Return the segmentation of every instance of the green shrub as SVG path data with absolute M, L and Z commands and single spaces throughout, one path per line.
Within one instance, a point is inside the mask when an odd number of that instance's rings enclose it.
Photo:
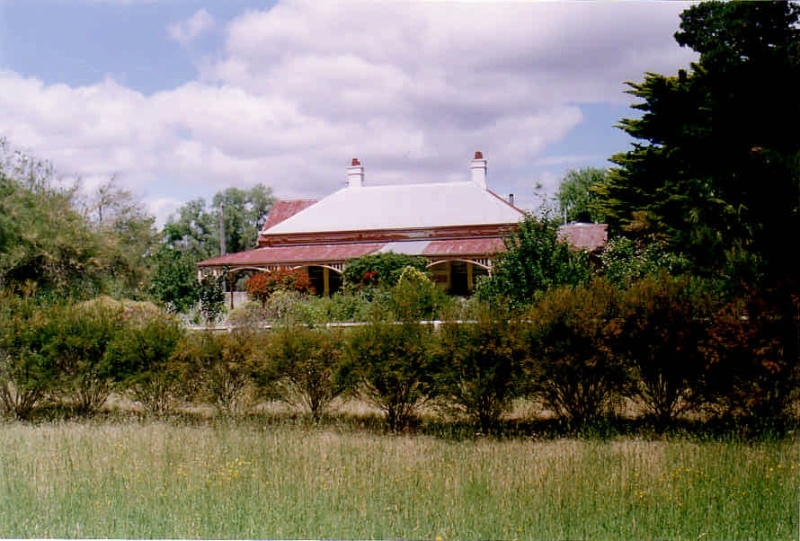
M 101 409 L 112 389 L 113 379 L 104 360 L 108 346 L 122 328 L 125 315 L 123 304 L 102 298 L 97 300 L 61 307 L 54 311 L 45 329 L 43 329 L 45 343 L 43 351 L 56 373 L 57 386 L 54 391 L 62 400 L 72 405 L 79 414 L 90 415 Z
M 407 266 L 403 270 L 396 284 L 390 289 L 388 301 L 389 308 L 396 318 L 401 321 L 418 321 L 428 319 L 434 319 L 440 316 L 450 301 L 446 293 L 441 289 L 423 272 L 411 266 Z
M 55 387 L 56 372 L 44 350 L 46 344 L 45 337 L 45 330 L 50 321 L 52 308 L 38 305 L 30 298 L 21 299 L 11 294 L 0 293 L 0 408 L 3 415 L 19 419 L 28 419 L 46 395 L 48 391 Z
M 375 320 L 366 325 L 353 328 L 348 334 L 348 355 L 344 370 L 344 380 L 350 382 L 366 400 L 384 412 L 389 429 L 394 431 L 404 427 L 414 418 L 419 407 L 432 397 L 435 389 L 433 384 L 435 377 L 430 345 L 433 340 L 431 326 L 414 323 L 397 323 Z
M 527 375 L 530 390 L 562 419 L 577 427 L 598 420 L 613 410 L 614 401 L 624 389 L 625 375 L 620 360 L 614 356 L 610 343 L 620 334 L 620 321 L 616 314 L 617 290 L 605 282 L 596 279 L 588 286 L 558 288 L 548 291 L 526 315 L 525 341 L 528 354 Z
M 346 390 L 346 386 L 339 374 L 342 361 L 342 333 L 338 330 L 323 328 L 311 328 L 304 325 L 282 326 L 275 330 L 271 336 L 268 348 L 268 356 L 273 366 L 275 383 L 278 397 L 289 404 L 307 409 L 313 420 L 318 421 L 332 401 Z
M 422 257 L 389 252 L 385 253 L 373 254 L 354 259 L 348 260 L 343 275 L 344 283 L 349 290 L 358 290 L 371 289 L 376 286 L 383 287 L 391 287 L 397 284 L 405 268 L 409 266 L 424 273 L 426 269 L 427 261 Z
M 501 415 L 509 410 L 512 400 L 519 394 L 522 363 L 524 352 L 519 336 L 519 322 L 508 313 L 485 305 L 478 312 L 474 321 L 448 321 L 441 327 L 437 353 L 441 370 L 437 383 L 441 395 L 473 419 L 481 431 L 485 433 L 494 430 Z
M 188 387 L 188 394 L 190 398 L 211 403 L 220 413 L 229 414 L 245 411 L 254 392 L 254 376 L 259 345 L 256 330 L 241 328 L 229 333 L 223 333 L 212 331 L 200 331 L 184 335 L 174 356 L 176 363 L 182 364 L 184 380 Z
M 180 371 L 173 361 L 173 356 L 184 332 L 177 319 L 166 315 L 145 316 L 128 320 L 128 326 L 118 333 L 108 347 L 104 360 L 107 372 L 114 380 L 119 388 L 140 402 L 144 408 L 152 414 L 159 415 L 166 413 L 173 407 L 177 397 L 181 395 L 181 386 L 184 382 Z

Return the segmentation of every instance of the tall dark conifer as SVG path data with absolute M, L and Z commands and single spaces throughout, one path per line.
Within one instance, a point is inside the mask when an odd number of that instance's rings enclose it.
M 659 236 L 694 261 L 697 272 L 748 282 L 760 277 L 774 283 L 794 278 L 793 260 L 800 251 L 800 105 L 800 6 L 791 2 L 732 2 L 703 2 L 684 10 L 675 41 L 698 52 L 699 60 L 672 77 L 648 72 L 642 83 L 629 83 L 630 93 L 643 101 L 633 106 L 644 113 L 638 118 L 621 120 L 620 127 L 637 140 L 632 149 L 613 158 L 616 165 L 600 190 L 604 211 L 612 228 L 630 235 Z

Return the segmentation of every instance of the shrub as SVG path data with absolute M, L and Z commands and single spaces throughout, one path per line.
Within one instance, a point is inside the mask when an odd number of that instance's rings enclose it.
M 342 359 L 342 337 L 340 331 L 323 328 L 312 328 L 305 326 L 283 326 L 273 332 L 268 349 L 268 356 L 273 364 L 275 381 L 279 398 L 289 404 L 307 409 L 313 420 L 318 421 L 332 401 L 346 390 L 345 382 L 339 376 Z
M 295 291 L 303 293 L 314 293 L 314 289 L 308 274 L 304 269 L 279 269 L 272 271 L 253 275 L 245 282 L 245 288 L 249 298 L 265 303 L 271 295 L 277 291 Z
M 634 283 L 623 295 L 622 307 L 622 332 L 614 350 L 632 370 L 632 394 L 641 402 L 660 425 L 669 424 L 679 414 L 697 406 L 698 383 L 704 373 L 704 363 L 700 349 L 706 329 L 708 316 L 713 302 L 702 282 L 687 277 L 673 278 L 663 274 L 657 277 L 648 277 Z
M 621 363 L 613 354 L 609 343 L 620 333 L 620 321 L 616 315 L 617 293 L 615 288 L 600 280 L 595 280 L 588 286 L 559 288 L 548 291 L 526 315 L 525 343 L 529 357 L 526 365 L 529 389 L 562 419 L 573 425 L 578 426 L 595 421 L 611 411 L 614 400 L 622 391 L 625 380 Z
M 738 421 L 768 423 L 784 420 L 793 399 L 797 396 L 800 379 L 799 349 L 800 345 L 800 299 L 782 294 L 774 298 L 752 293 L 744 298 L 736 299 L 722 306 L 712 315 L 707 336 L 701 348 L 708 364 L 708 370 L 703 382 L 703 393 L 709 405 L 718 415 Z
M 181 392 L 181 386 L 184 382 L 181 372 L 173 362 L 173 356 L 184 332 L 177 319 L 168 315 L 144 316 L 129 320 L 125 328 L 115 336 L 114 340 L 109 344 L 104 360 L 107 372 L 112 376 L 118 387 L 138 401 L 152 414 L 161 415 L 170 411 Z
M 19 419 L 28 419 L 45 396 L 48 390 L 53 389 L 56 374 L 48 358 L 43 351 L 45 344 L 45 329 L 50 319 L 50 308 L 36 305 L 30 298 L 22 299 L 10 294 L 0 294 L 0 406 L 4 415 Z
M 183 365 L 184 381 L 189 384 L 189 394 L 191 398 L 210 402 L 220 413 L 227 414 L 243 411 L 248 406 L 248 399 L 254 386 L 254 375 L 258 346 L 255 331 L 248 329 L 237 329 L 230 333 L 219 333 L 212 331 L 201 331 L 183 337 L 175 355 L 175 360 Z
M 103 298 L 96 300 L 63 307 L 54 312 L 43 332 L 46 343 L 43 350 L 57 374 L 57 383 L 56 394 L 73 405 L 78 413 L 86 415 L 93 414 L 101 408 L 112 390 L 113 380 L 107 366 L 103 361 L 108 346 L 122 327 L 125 314 L 123 304 Z
M 348 289 L 353 290 L 370 289 L 375 286 L 388 287 L 396 285 L 406 267 L 411 267 L 423 273 L 426 271 L 427 261 L 424 257 L 389 252 L 385 253 L 373 254 L 349 260 L 346 265 L 343 275 L 344 282 Z
M 351 383 L 367 401 L 384 412 L 389 429 L 394 431 L 404 427 L 414 418 L 418 408 L 433 396 L 435 374 L 429 346 L 433 340 L 431 327 L 414 323 L 395 323 L 377 320 L 365 325 L 351 329 L 348 338 L 348 357 L 344 367 L 343 380 Z
M 485 305 L 478 310 L 476 321 L 448 321 L 441 327 L 437 353 L 440 358 L 439 364 L 441 371 L 437 384 L 440 393 L 474 420 L 480 430 L 485 433 L 494 430 L 501 415 L 509 409 L 512 399 L 518 395 L 522 361 L 524 353 L 519 336 L 519 322 L 508 313 Z
M 391 288 L 388 303 L 390 309 L 400 321 L 419 321 L 425 319 L 433 319 L 439 316 L 450 300 L 445 292 L 438 287 L 427 275 L 411 266 L 407 266 L 403 270 L 396 284 Z
M 644 238 L 636 240 L 620 236 L 610 240 L 600 256 L 603 277 L 619 287 L 627 287 L 639 280 L 649 276 L 654 277 L 666 273 L 670 275 L 678 275 L 687 271 L 690 265 L 689 261 L 681 256 L 669 250 L 665 242 L 657 238 Z

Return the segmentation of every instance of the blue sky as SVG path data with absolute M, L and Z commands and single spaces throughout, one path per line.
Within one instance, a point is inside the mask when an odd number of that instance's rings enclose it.
M 679 48 L 672 38 L 687 3 L 648 1 L 406 1 L 100 0 L 0 0 L 0 134 L 12 147 L 52 162 L 59 174 L 91 190 L 112 177 L 140 198 L 161 222 L 181 204 L 231 186 L 247 187 L 259 182 L 271 187 L 278 198 L 322 197 L 343 186 L 348 160 L 357 156 L 366 168 L 366 183 L 425 182 L 467 179 L 472 152 L 482 150 L 489 161 L 489 187 L 500 195 L 514 193 L 520 206 L 536 206 L 533 188 L 538 182 L 551 194 L 566 170 L 589 166 L 606 167 L 609 155 L 627 149 L 631 141 L 612 125 L 632 112 L 624 81 L 640 81 L 646 71 L 673 73 L 693 60 L 692 52 Z

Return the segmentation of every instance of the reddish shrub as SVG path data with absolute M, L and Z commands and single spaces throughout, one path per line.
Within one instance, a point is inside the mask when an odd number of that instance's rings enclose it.
M 276 291 L 280 290 L 295 291 L 311 293 L 315 292 L 308 273 L 302 269 L 279 269 L 274 271 L 256 274 L 248 279 L 245 285 L 246 292 L 251 299 L 265 302 L 270 295 Z

